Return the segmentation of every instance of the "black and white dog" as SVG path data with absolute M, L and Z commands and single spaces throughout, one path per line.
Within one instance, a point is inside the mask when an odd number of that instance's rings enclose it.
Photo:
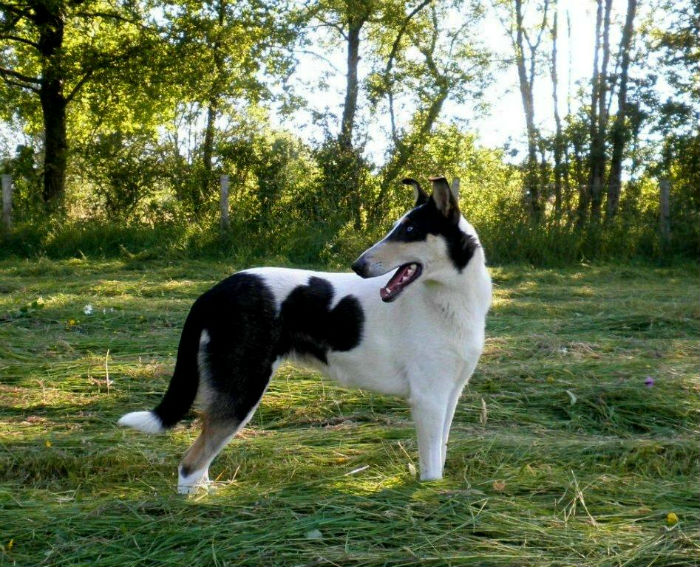
M 415 208 L 398 220 L 388 235 L 361 255 L 352 266 L 355 273 L 329 273 L 269 267 L 244 270 L 224 280 L 198 298 L 184 323 L 173 377 L 161 403 L 153 410 L 128 413 L 118 423 L 149 433 L 163 432 L 181 420 L 196 400 L 203 411 L 203 431 L 179 464 L 178 490 L 186 494 L 207 483 L 209 465 L 226 444 L 252 417 L 278 365 L 284 360 L 294 360 L 318 370 L 341 384 L 406 398 L 410 404 L 417 432 L 421 480 L 442 479 L 449 433 L 458 398 L 474 370 L 483 348 L 485 320 L 491 301 L 491 282 L 477 233 L 459 212 L 456 182 L 450 187 L 445 177 L 431 178 L 433 192 L 430 198 L 412 178 L 403 181 L 414 188 Z

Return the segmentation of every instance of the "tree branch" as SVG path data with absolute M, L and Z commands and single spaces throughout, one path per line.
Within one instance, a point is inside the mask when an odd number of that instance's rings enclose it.
M 394 144 L 398 147 L 400 142 L 396 129 L 396 125 L 394 107 L 394 98 L 390 86 L 389 75 L 393 67 L 394 62 L 400 42 L 406 32 L 410 20 L 424 8 L 432 2 L 432 0 L 425 0 L 406 16 L 398 33 L 393 43 L 384 72 L 384 86 L 387 92 L 389 103 L 389 108 L 391 127 L 391 133 Z
M 395 58 L 398 47 L 401 40 L 406 31 L 408 24 L 413 17 L 417 14 L 425 7 L 430 4 L 433 0 L 423 0 L 423 2 L 416 7 L 413 11 L 406 16 L 398 33 L 392 45 L 392 48 L 390 52 L 385 70 L 385 76 L 388 74 L 393 66 L 393 62 Z
M 323 19 L 318 15 L 313 16 L 323 25 L 318 27 L 330 27 L 334 29 L 342 36 L 345 41 L 349 40 L 348 36 L 342 26 L 337 22 L 328 22 Z
M 340 74 L 341 70 L 328 58 L 323 55 L 311 50 L 304 49 L 300 49 L 296 51 L 298 53 L 310 55 L 325 62 L 330 68 L 337 73 Z
M 0 36 L 0 40 L 7 40 L 14 41 L 26 44 L 31 46 L 39 50 L 39 44 L 31 40 L 18 36 L 8 34 L 4 34 Z
M 104 69 L 118 62 L 127 61 L 136 53 L 140 50 L 141 46 L 139 45 L 133 45 L 124 51 L 96 62 L 85 69 L 84 70 L 84 74 L 76 84 L 75 84 L 66 97 L 66 102 L 70 102 L 77 94 L 87 81 L 91 79 L 96 72 Z
M 13 4 L 10 4 L 6 2 L 0 2 L 0 9 L 5 10 L 14 14 L 20 17 L 30 18 L 31 14 L 28 10 L 22 9 L 17 6 Z
M 540 44 L 542 37 L 543 33 L 547 26 L 548 14 L 549 4 L 549 0 L 544 0 L 543 13 L 542 21 L 539 27 L 536 41 L 534 46 L 530 46 L 533 53 L 537 50 Z
M 74 87 L 72 88 L 70 92 L 66 97 L 66 104 L 68 104 L 75 96 L 82 87 L 91 77 L 93 75 L 94 69 L 90 69 L 92 70 L 87 71 Z
M 26 84 L 13 81 L 3 75 L 2 77 L 5 82 L 9 85 L 15 86 L 21 88 L 27 89 L 33 92 L 38 93 L 39 93 L 39 89 L 35 87 L 32 87 Z
M 397 148 L 400 147 L 400 140 L 397 134 L 395 115 L 394 106 L 394 101 L 393 92 L 388 88 L 389 109 L 391 128 L 391 132 L 392 140 Z
M 16 71 L 0 67 L 0 73 L 5 77 L 9 76 L 17 79 L 26 83 L 41 84 L 41 79 L 25 75 Z
M 116 13 L 104 12 L 95 12 L 82 11 L 74 13 L 74 15 L 79 17 L 90 18 L 94 18 L 113 19 L 121 22 L 125 22 L 134 25 L 138 26 L 143 27 L 141 20 L 137 19 L 132 19 L 121 15 Z

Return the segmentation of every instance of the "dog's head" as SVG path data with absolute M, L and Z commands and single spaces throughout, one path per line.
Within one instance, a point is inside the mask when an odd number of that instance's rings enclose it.
M 398 267 L 396 273 L 380 291 L 382 301 L 389 302 L 395 300 L 405 288 L 420 278 L 436 279 L 463 272 L 480 244 L 473 228 L 461 215 L 458 203 L 459 180 L 455 180 L 451 187 L 443 176 L 431 178 L 433 192 L 429 197 L 417 181 L 408 178 L 403 180 L 404 184 L 412 186 L 415 197 L 415 207 L 397 221 L 387 236 L 363 253 L 352 265 L 352 269 L 363 278 L 380 276 Z

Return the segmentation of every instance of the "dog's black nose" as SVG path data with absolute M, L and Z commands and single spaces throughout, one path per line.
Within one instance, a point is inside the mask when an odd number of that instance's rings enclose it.
M 356 273 L 361 277 L 366 278 L 367 276 L 368 263 L 364 257 L 360 256 L 351 266 L 352 270 Z

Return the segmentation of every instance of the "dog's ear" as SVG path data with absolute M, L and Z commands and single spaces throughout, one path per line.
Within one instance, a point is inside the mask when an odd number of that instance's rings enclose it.
M 454 178 L 452 183 L 450 187 L 452 194 L 454 198 L 457 203 L 459 202 L 460 180 L 459 178 Z
M 432 198 L 437 208 L 448 220 L 458 223 L 460 214 L 457 195 L 455 190 L 458 189 L 459 183 L 453 185 L 454 189 L 450 187 L 445 177 L 431 177 L 430 180 L 432 183 L 433 191 Z
M 405 178 L 402 180 L 402 184 L 409 185 L 413 188 L 415 203 L 414 207 L 417 207 L 427 202 L 429 198 L 427 194 L 422 188 L 418 181 L 414 179 L 410 178 Z

